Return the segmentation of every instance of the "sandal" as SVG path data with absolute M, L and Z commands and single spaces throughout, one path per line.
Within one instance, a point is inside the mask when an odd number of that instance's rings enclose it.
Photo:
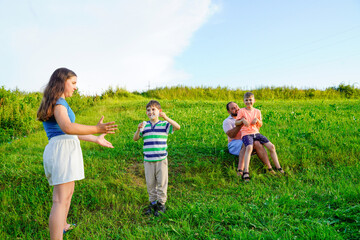
M 272 169 L 274 168 L 268 168 L 267 171 L 273 175 L 275 175 L 276 174 L 274 170 Z
M 249 182 L 250 181 L 250 177 L 249 172 L 243 172 L 242 178 L 245 182 Z M 248 176 L 245 176 L 246 175 Z
M 243 174 L 243 170 L 241 169 L 237 169 L 237 174 L 238 176 L 242 176 Z
M 70 225 L 68 229 L 66 231 L 64 228 L 63 233 L 64 234 L 74 229 L 77 225 L 75 224 L 68 224 Z
M 277 168 L 276 171 L 278 171 L 283 174 L 285 174 L 285 171 L 280 167 L 281 168 Z

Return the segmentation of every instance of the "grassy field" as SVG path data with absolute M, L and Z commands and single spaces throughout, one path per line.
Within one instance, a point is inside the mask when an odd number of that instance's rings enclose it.
M 264 125 L 260 131 L 276 145 L 279 159 L 288 176 L 284 177 L 267 175 L 259 159 L 253 156 L 250 167 L 252 179 L 247 185 L 236 176 L 237 159 L 226 151 L 227 139 L 222 130 L 222 122 L 228 115 L 225 108 L 226 101 L 209 101 L 161 100 L 162 107 L 169 117 L 177 121 L 182 128 L 169 137 L 169 167 L 168 212 L 159 218 L 142 216 L 142 209 L 148 202 L 142 159 L 142 140 L 135 142 L 131 139 L 138 123 L 146 119 L 145 106 L 148 100 L 122 100 L 109 98 L 77 114 L 77 123 L 96 124 L 101 115 L 105 115 L 105 120 L 115 120 L 119 126 L 117 134 L 106 137 L 114 144 L 115 149 L 106 149 L 87 142 L 82 142 L 86 180 L 77 181 L 68 221 L 79 224 L 77 228 L 66 235 L 66 239 L 280 239 L 360 239 L 360 166 L 359 162 L 360 148 L 360 100 L 258 101 L 254 106 L 262 110 Z M 42 154 L 47 142 L 45 132 L 41 130 L 0 146 L 0 198 L 1 202 L 0 217 L 0 239 L 48 239 L 48 216 L 51 206 L 52 189 L 48 185 L 42 165 Z

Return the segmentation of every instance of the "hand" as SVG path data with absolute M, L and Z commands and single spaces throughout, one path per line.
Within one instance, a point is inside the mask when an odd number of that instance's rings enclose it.
M 252 120 L 251 124 L 254 125 L 257 123 L 258 119 L 256 117 Z
M 159 117 L 161 117 L 165 119 L 167 116 L 164 112 L 160 112 L 159 115 Z
M 239 120 L 236 120 L 235 122 L 235 126 L 241 126 L 239 125 L 243 124 L 243 118 Z
M 102 116 L 100 120 L 97 125 L 96 125 L 99 130 L 99 133 L 103 133 L 110 134 L 116 133 L 113 131 L 117 130 L 117 125 L 114 125 L 115 122 L 113 121 L 114 122 L 103 123 L 104 116 Z
M 104 147 L 113 148 L 114 148 L 112 144 L 104 138 L 106 135 L 107 134 L 102 134 L 98 136 L 96 140 L 96 143 Z
M 138 124 L 138 129 L 144 128 L 142 127 L 146 124 L 143 122 L 142 122 Z
M 249 123 L 247 120 L 244 119 L 242 120 L 244 125 L 247 127 L 249 127 L 250 124 Z

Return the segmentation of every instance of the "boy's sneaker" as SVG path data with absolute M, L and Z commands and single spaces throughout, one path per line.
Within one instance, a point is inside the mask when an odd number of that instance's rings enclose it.
M 144 215 L 148 215 L 152 214 L 152 211 L 156 209 L 157 205 L 156 203 L 154 204 L 150 203 L 144 210 Z
M 166 209 L 165 204 L 160 204 L 162 203 L 158 202 L 156 208 L 154 210 L 154 216 L 161 216 L 159 215 L 165 213 Z

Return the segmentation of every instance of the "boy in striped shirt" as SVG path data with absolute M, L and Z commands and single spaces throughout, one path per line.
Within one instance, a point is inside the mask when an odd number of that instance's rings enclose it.
M 164 213 L 166 209 L 165 207 L 165 203 L 167 199 L 168 174 L 167 147 L 167 142 L 168 134 L 180 129 L 180 125 L 176 122 L 168 117 L 162 110 L 159 101 L 151 100 L 146 106 L 146 113 L 150 120 L 150 121 L 140 123 L 137 130 L 134 135 L 133 139 L 136 141 L 143 137 L 144 141 L 144 161 L 145 175 L 150 204 L 147 208 L 145 212 L 146 215 L 150 215 L 154 211 L 154 216 L 159 216 L 159 212 Z M 165 121 L 160 121 L 158 117 L 162 117 Z

